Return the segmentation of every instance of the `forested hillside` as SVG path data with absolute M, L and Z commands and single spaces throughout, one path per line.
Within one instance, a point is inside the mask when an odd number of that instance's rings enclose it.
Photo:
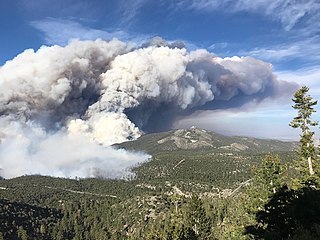
M 0 181 L 0 188 L 2 219 L 0 228 L 4 239 L 166 239 L 241 239 L 253 234 L 249 230 L 246 236 L 246 228 L 251 229 L 257 223 L 255 212 L 267 202 L 268 192 L 259 182 L 257 175 L 261 168 L 261 162 L 271 151 L 282 159 L 276 163 L 290 170 L 289 164 L 296 156 L 293 148 L 298 144 L 285 142 L 238 137 L 227 137 L 195 128 L 164 133 L 146 135 L 135 141 L 121 144 L 117 146 L 139 151 L 144 150 L 153 156 L 149 161 L 132 169 L 135 175 L 127 179 L 118 180 L 98 179 L 69 179 L 40 176 L 26 176 Z M 275 157 L 267 157 L 270 161 L 274 161 Z

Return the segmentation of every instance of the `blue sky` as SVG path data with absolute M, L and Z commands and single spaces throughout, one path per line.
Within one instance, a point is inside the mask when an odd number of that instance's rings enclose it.
M 190 50 L 198 48 L 204 48 L 221 57 L 232 56 L 251 56 L 272 63 L 276 75 L 282 80 L 293 81 L 310 86 L 314 97 L 320 99 L 320 84 L 318 83 L 320 75 L 320 0 L 166 0 L 80 0 L 57 0 L 53 1 L 45 0 L 1 0 L 0 5 L 0 26 L 1 30 L 0 45 L 0 66 L 24 50 L 30 48 L 38 49 L 42 45 L 65 45 L 72 39 L 94 39 L 98 38 L 109 39 L 114 37 L 139 44 L 155 36 L 160 36 L 169 41 L 178 40 L 184 41 Z M 187 126 L 195 122 L 201 126 L 214 130 L 236 134 L 250 135 L 262 137 L 292 138 L 297 134 L 287 126 L 294 113 L 290 110 L 290 104 L 280 104 L 267 102 L 256 108 L 250 108 L 249 115 L 247 109 L 233 109 L 222 112 L 215 112 L 200 121 L 194 116 L 179 123 L 178 126 Z M 235 122 L 239 124 L 241 130 L 230 128 Z M 255 130 L 251 130 L 254 122 Z

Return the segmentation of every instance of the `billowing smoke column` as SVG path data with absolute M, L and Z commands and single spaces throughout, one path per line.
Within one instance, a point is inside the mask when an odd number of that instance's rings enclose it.
M 98 40 L 94 41 L 74 41 L 64 47 L 56 46 L 40 48 L 37 52 L 26 50 L 0 68 L 0 160 L 1 176 L 12 177 L 24 174 L 43 174 L 67 177 L 93 177 L 97 176 L 110 177 L 118 177 L 131 173 L 125 170 L 149 157 L 145 155 L 115 150 L 109 147 L 111 144 L 138 138 L 143 131 L 155 131 L 169 127 L 177 117 L 199 109 L 214 109 L 218 104 L 226 105 L 235 99 L 240 103 L 253 100 L 261 100 L 267 97 L 276 97 L 286 92 L 291 93 L 295 86 L 286 82 L 277 80 L 273 74 L 270 64 L 249 57 L 217 58 L 205 50 L 188 52 L 181 43 L 168 44 L 163 41 L 154 41 L 139 48 L 134 48 L 128 44 L 115 40 L 109 41 Z

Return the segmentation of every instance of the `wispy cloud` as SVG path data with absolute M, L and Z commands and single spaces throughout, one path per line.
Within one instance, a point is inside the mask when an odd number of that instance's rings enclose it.
M 104 30 L 92 28 L 84 25 L 74 19 L 63 19 L 51 18 L 47 18 L 39 21 L 33 21 L 29 24 L 33 27 L 37 29 L 44 34 L 44 38 L 46 43 L 50 45 L 54 44 L 61 45 L 66 45 L 69 41 L 74 39 L 87 40 L 94 40 L 98 38 L 109 40 L 115 38 L 126 41 L 130 41 L 139 45 L 147 39 L 151 37 L 147 35 L 141 35 L 129 34 L 128 32 L 121 30 Z
M 313 20 L 319 19 L 320 15 L 320 4 L 318 0 L 307 0 L 303 1 L 295 0 L 272 0 L 268 1 L 262 0 L 241 0 L 237 1 L 231 0 L 191 0 L 189 1 L 179 1 L 178 6 L 184 5 L 186 7 L 198 11 L 214 11 L 216 10 L 228 12 L 239 12 L 243 11 L 261 14 L 281 23 L 285 30 L 289 31 L 300 22 L 303 20 L 309 23 L 308 19 Z
M 140 12 L 142 7 L 145 5 L 146 1 L 147 0 L 120 0 L 119 3 L 119 8 L 118 10 L 121 16 L 122 16 L 121 20 L 122 24 L 130 24 L 130 23 Z
M 280 44 L 273 45 L 267 46 L 269 47 L 256 48 L 248 50 L 243 50 L 238 53 L 241 55 L 248 55 L 257 58 L 275 63 L 280 62 L 291 60 L 302 60 L 305 64 L 309 64 L 313 65 L 319 62 L 320 58 L 319 51 L 320 53 L 320 37 L 314 36 L 316 37 L 312 37 L 300 40 L 295 40 Z
M 147 43 L 158 36 L 143 34 L 129 33 L 122 30 L 106 30 L 96 29 L 88 27 L 81 23 L 79 19 L 72 18 L 68 19 L 47 18 L 39 21 L 32 21 L 30 25 L 40 31 L 43 35 L 46 44 L 53 45 L 55 44 L 63 46 L 67 44 L 72 40 L 76 39 L 83 40 L 94 40 L 100 38 L 105 40 L 109 40 L 115 38 L 123 41 L 130 42 L 137 46 L 140 46 Z M 175 39 L 163 39 L 164 42 L 170 43 L 179 42 L 183 45 L 189 50 L 194 50 L 199 48 L 199 46 L 192 42 L 182 39 L 179 40 Z
M 212 44 L 208 47 L 207 48 L 208 50 L 213 51 L 217 50 L 217 49 L 221 50 L 222 49 L 226 49 L 228 47 L 228 43 L 226 42 L 217 42 L 219 43 L 214 43 Z
M 74 0 L 55 0 L 57 1 L 43 0 L 39 1 L 33 0 L 19 0 L 23 11 L 29 12 L 31 14 L 35 13 L 39 16 L 54 16 L 58 18 L 64 18 L 72 16 L 76 16 L 79 18 L 96 18 L 98 15 L 101 19 L 107 15 L 109 20 L 111 19 L 114 24 L 119 27 L 120 26 L 128 27 L 138 18 L 140 13 L 142 13 L 142 9 L 146 4 L 150 4 L 150 1 L 146 0 L 113 0 L 103 1 L 81 0 L 82 1 Z
M 44 34 L 44 37 L 47 44 L 54 44 L 63 45 L 67 44 L 70 40 L 74 39 L 89 40 L 93 40 L 98 38 L 107 39 L 117 38 L 121 39 L 124 38 L 128 38 L 128 34 L 122 31 L 105 31 L 97 29 L 86 27 L 77 22 L 72 20 L 66 19 L 47 18 L 40 21 L 32 21 L 30 24 Z
M 276 72 L 277 75 L 279 79 L 289 81 L 293 81 L 300 84 L 301 85 L 305 85 L 309 87 L 310 87 L 310 91 L 312 95 L 314 95 L 319 101 L 320 99 L 320 88 L 319 83 L 320 69 L 320 65 L 316 65 L 314 66 L 294 71 L 280 71 Z
M 256 1 L 248 0 L 239 0 L 232 8 L 232 10 L 237 11 L 249 11 L 257 13 L 260 13 L 273 18 L 275 20 L 281 22 L 284 27 L 287 31 L 291 30 L 298 22 L 302 20 L 303 17 L 309 17 L 315 15 L 313 14 L 318 14 L 318 10 L 320 9 L 320 6 L 317 0 L 307 0 L 303 1 L 297 0 L 274 0 L 268 1 L 260 0 Z
M 63 17 L 76 16 L 80 18 L 92 18 L 96 16 L 100 10 L 99 8 L 94 8 L 92 2 L 94 1 L 88 0 L 62 0 L 64 1 L 58 0 L 54 1 L 48 0 L 40 0 L 42 1 L 34 0 L 19 0 L 19 5 L 22 9 L 22 11 L 36 17 L 43 17 L 48 16 Z

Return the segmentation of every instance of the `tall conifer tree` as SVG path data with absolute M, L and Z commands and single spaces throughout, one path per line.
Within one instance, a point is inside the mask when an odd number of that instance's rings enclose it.
M 300 157 L 298 163 L 298 169 L 300 173 L 304 175 L 309 173 L 311 176 L 315 174 L 314 167 L 314 163 L 316 159 L 316 150 L 313 139 L 314 137 L 314 132 L 310 130 L 312 126 L 318 125 L 318 122 L 311 119 L 311 115 L 315 112 L 314 106 L 318 103 L 308 94 L 309 88 L 305 86 L 303 86 L 294 94 L 294 98 L 291 100 L 295 103 L 292 107 L 298 111 L 298 115 L 294 118 L 290 124 L 291 127 L 296 128 L 301 128 L 300 143 L 300 148 L 299 153 Z

